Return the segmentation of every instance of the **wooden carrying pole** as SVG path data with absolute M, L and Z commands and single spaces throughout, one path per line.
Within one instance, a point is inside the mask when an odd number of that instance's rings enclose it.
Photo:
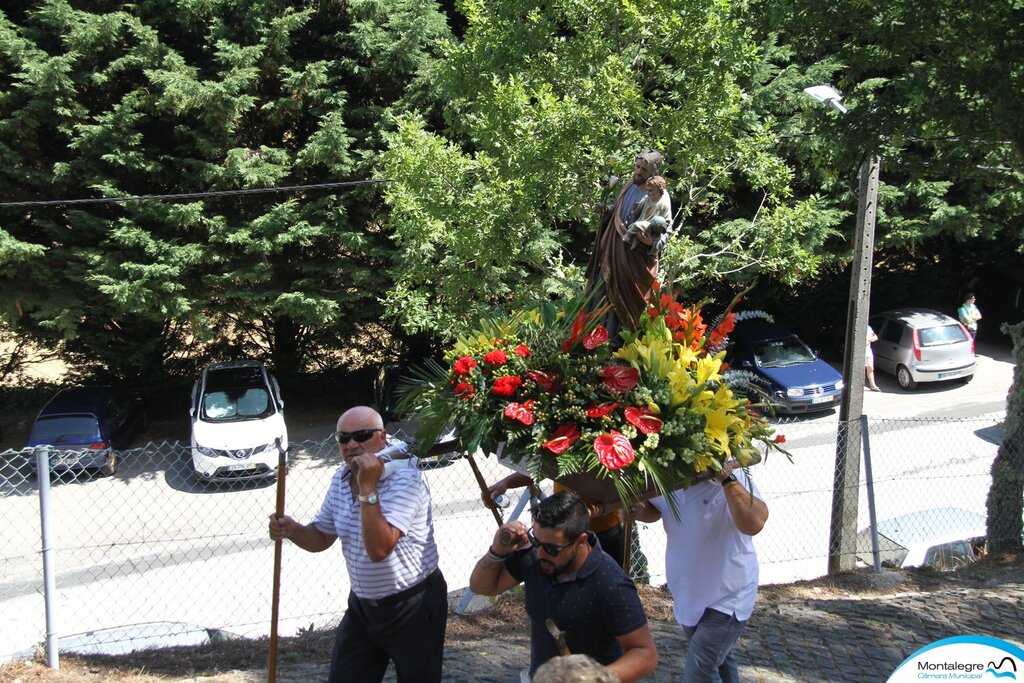
M 276 671 L 279 607 L 282 555 L 283 539 L 277 539 L 275 543 L 270 636 L 268 659 L 268 683 L 276 683 Z M 279 520 L 284 514 L 285 500 L 285 483 L 287 468 L 287 451 L 283 447 L 281 438 L 277 437 L 276 444 L 279 452 L 276 493 L 276 516 Z

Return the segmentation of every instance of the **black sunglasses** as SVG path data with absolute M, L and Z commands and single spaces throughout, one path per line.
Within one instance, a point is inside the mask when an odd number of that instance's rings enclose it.
M 569 542 L 561 546 L 550 543 L 541 543 L 535 536 L 532 528 L 527 530 L 528 539 L 533 547 L 541 549 L 549 556 L 555 556 L 559 554 L 568 547 L 575 544 L 575 540 Z
M 363 443 L 369 440 L 377 432 L 385 430 L 379 429 L 362 429 L 351 432 L 339 431 L 334 434 L 338 443 L 342 445 L 346 444 L 353 439 L 359 443 Z

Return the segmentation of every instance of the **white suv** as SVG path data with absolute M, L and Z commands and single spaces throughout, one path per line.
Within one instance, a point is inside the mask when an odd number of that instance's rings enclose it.
M 262 364 L 254 360 L 237 360 L 212 365 L 206 368 L 192 388 L 190 405 L 192 468 L 196 478 L 202 481 L 220 481 L 276 477 L 279 454 L 277 442 L 287 451 L 288 439 L 283 414 L 284 405 L 276 379 Z

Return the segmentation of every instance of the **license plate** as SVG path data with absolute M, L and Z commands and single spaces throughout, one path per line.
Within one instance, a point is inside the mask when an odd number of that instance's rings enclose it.
M 230 471 L 243 471 L 256 469 L 256 465 L 251 463 L 241 463 L 239 464 L 234 464 L 228 465 L 226 469 Z
M 952 371 L 950 372 L 938 373 L 938 379 L 943 379 L 958 376 L 962 371 Z
M 833 401 L 833 396 L 816 396 L 811 399 L 811 404 L 817 404 L 829 402 Z

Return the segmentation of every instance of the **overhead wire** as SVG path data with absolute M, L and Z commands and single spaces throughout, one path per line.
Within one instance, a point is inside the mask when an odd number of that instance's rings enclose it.
M 0 202 L 0 208 L 32 207 L 49 206 L 123 203 L 139 201 L 177 201 L 193 199 L 301 191 L 310 190 L 333 189 L 391 182 L 391 179 L 373 179 L 298 185 L 197 192 L 144 195 L 130 195 L 110 197 L 67 199 L 33 200 Z

